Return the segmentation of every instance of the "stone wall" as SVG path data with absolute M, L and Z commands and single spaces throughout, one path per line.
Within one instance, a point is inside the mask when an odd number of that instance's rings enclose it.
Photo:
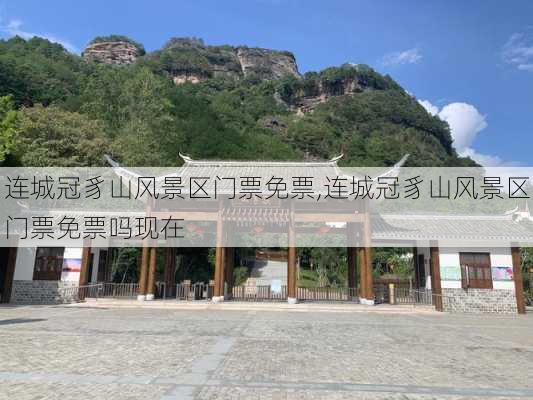
M 442 288 L 443 302 L 443 307 L 444 311 L 452 312 L 475 313 L 517 313 L 517 307 L 516 298 L 514 290 L 475 289 L 470 289 L 466 290 L 461 288 Z
M 11 299 L 10 303 L 15 304 L 52 304 L 69 303 L 77 300 L 77 294 L 73 291 L 64 291 L 59 289 L 64 288 L 77 286 L 76 282 L 52 281 L 13 280 Z

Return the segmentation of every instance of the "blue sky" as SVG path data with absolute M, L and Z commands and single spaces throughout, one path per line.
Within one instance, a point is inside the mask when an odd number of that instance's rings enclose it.
M 369 64 L 380 72 L 389 74 L 433 112 L 451 124 L 457 150 L 470 155 L 487 165 L 516 163 L 533 166 L 533 1 L 519 0 L 505 2 L 493 0 L 445 1 L 379 1 L 248 0 L 236 1 L 109 1 L 93 0 L 89 2 L 20 0 L 0 1 L 0 34 L 5 38 L 17 33 L 23 36 L 40 35 L 61 42 L 74 51 L 79 51 L 95 36 L 115 33 L 127 35 L 144 44 L 148 51 L 160 48 L 171 36 L 195 36 L 203 38 L 207 44 L 239 44 L 289 50 L 295 54 L 301 73 L 347 62 Z

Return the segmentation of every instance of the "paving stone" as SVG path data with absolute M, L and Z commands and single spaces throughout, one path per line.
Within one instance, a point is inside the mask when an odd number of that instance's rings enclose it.
M 526 372 L 533 370 L 533 315 L 519 316 L 494 315 L 350 313 L 326 312 L 182 310 L 48 306 L 0 307 L 0 400 L 59 399 L 189 399 L 212 400 L 278 399 L 289 400 L 333 399 L 452 400 L 480 399 L 533 398 L 533 383 Z

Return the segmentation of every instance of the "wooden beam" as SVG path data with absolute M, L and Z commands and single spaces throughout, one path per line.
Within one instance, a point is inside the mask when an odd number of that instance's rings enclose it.
M 225 274 L 224 270 L 225 258 L 225 248 L 221 246 L 217 246 L 215 249 L 215 263 L 214 286 L 214 291 L 213 295 L 216 297 L 220 297 L 224 295 L 224 278 Z
M 363 218 L 362 214 L 345 214 L 323 213 L 301 213 L 295 212 L 294 217 L 294 222 L 362 222 Z
M 112 262 L 115 252 L 113 247 L 108 247 L 107 250 L 108 250 L 107 255 L 104 271 L 104 277 L 103 281 L 106 282 L 110 282 L 112 278 Z
M 288 248 L 287 273 L 287 296 L 291 299 L 296 300 L 297 296 L 296 289 L 297 285 L 296 268 L 296 247 L 292 246 Z
M 288 226 L 288 243 L 287 266 L 287 296 L 289 302 L 297 302 L 297 285 L 296 262 L 296 239 L 294 225 L 294 212 L 291 208 L 290 219 Z
M 354 247 L 348 247 L 347 250 L 347 255 L 348 277 L 348 288 L 355 288 L 356 284 L 356 280 L 357 258 L 357 249 Z
M 80 269 L 79 282 L 79 286 L 83 286 L 88 284 L 89 277 L 88 274 L 89 266 L 91 251 L 90 242 L 84 241 L 84 246 L 82 252 L 82 257 Z
M 16 264 L 17 255 L 18 249 L 17 247 L 11 247 L 7 249 L 8 253 L 7 258 L 7 263 L 5 267 L 4 286 L 1 292 L 0 303 L 9 303 L 10 301 L 13 281 Z
M 225 275 L 225 281 L 227 285 L 227 289 L 228 289 L 227 293 L 230 299 L 232 296 L 232 290 L 234 282 L 233 277 L 234 266 L 235 248 L 231 247 L 225 248 L 225 263 L 224 267 Z
M 374 301 L 373 278 L 372 254 L 372 247 L 364 247 L 364 255 L 366 260 L 365 265 L 366 263 L 366 272 L 365 276 L 366 282 L 366 299 L 369 300 Z
M 217 211 L 210 212 L 186 211 L 176 211 L 172 212 L 164 211 L 156 211 L 154 212 L 150 212 L 149 216 L 161 219 L 171 218 L 178 219 L 182 219 L 185 221 L 217 221 Z
M 146 292 L 147 300 L 153 300 L 155 297 L 156 287 L 155 289 L 156 277 L 157 253 L 157 247 L 150 247 L 150 254 L 149 267 L 147 283 L 147 288 Z
M 147 292 L 147 282 L 149 265 L 150 249 L 146 243 L 143 243 L 141 258 L 141 262 L 139 278 L 139 296 L 146 296 Z
M 216 231 L 215 263 L 214 284 L 214 291 L 213 295 L 216 301 L 220 301 L 222 296 L 224 295 L 224 279 L 225 275 L 224 270 L 225 256 L 225 252 L 223 240 L 224 230 L 223 222 L 221 212 L 219 212 L 218 215 Z
M 413 246 L 413 263 L 415 279 L 415 287 L 416 289 L 420 288 L 421 284 L 420 274 L 419 273 L 420 269 L 418 263 L 418 248 L 415 246 Z
M 368 268 L 366 264 L 367 262 L 364 249 L 363 247 L 357 247 L 357 255 L 359 270 L 359 297 L 365 299 L 367 298 L 367 281 L 366 276 Z
M 364 248 L 363 252 L 363 256 L 365 260 L 364 264 L 365 272 L 365 282 L 366 280 L 365 289 L 366 292 L 364 298 L 370 301 L 374 302 L 373 279 L 372 254 L 371 229 L 371 224 L 369 210 L 369 205 L 365 203 L 363 215 L 362 234 L 362 239 Z
M 513 267 L 513 278 L 515 286 L 515 293 L 517 304 L 517 310 L 519 314 L 526 314 L 525 303 L 523 285 L 523 280 L 521 268 L 521 262 L 520 247 L 513 247 L 511 248 Z
M 432 293 L 434 305 L 437 311 L 443 311 L 442 292 L 441 286 L 440 265 L 439 254 L 439 250 L 438 245 L 434 244 L 430 249 L 431 276 Z
M 164 279 L 166 290 L 166 294 L 172 293 L 172 288 L 174 285 L 175 271 L 175 267 L 176 249 L 170 247 L 165 249 L 165 262 L 164 275 Z

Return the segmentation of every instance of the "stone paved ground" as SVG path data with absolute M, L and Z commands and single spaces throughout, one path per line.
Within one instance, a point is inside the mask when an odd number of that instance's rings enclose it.
M 297 400 L 324 399 L 391 399 L 396 400 L 533 398 L 533 316 L 484 316 L 419 313 L 409 314 L 267 311 L 174 310 L 170 309 L 58 307 L 0 307 L 0 399 L 165 399 L 238 400 L 242 399 Z

